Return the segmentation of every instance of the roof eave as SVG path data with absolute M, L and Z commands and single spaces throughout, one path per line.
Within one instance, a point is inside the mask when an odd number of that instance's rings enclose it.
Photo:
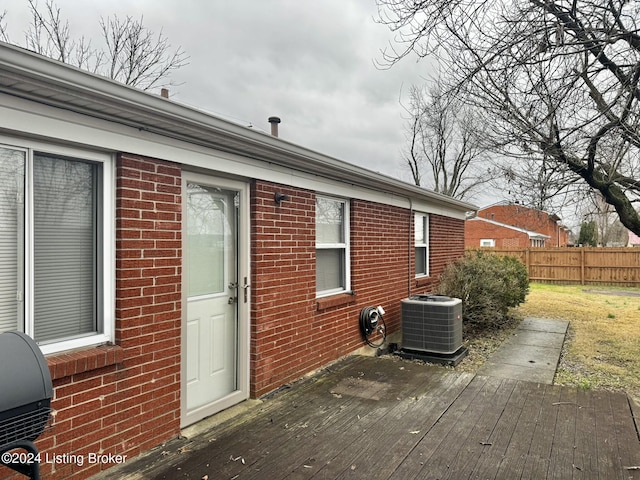
M 489 223 L 500 227 L 505 228 L 527 234 L 529 238 L 536 239 L 546 239 L 551 238 L 550 236 L 537 232 L 518 227 L 477 216 L 472 218 L 467 218 L 466 221 L 479 221 Z
M 408 198 L 424 200 L 462 212 L 478 210 L 475 205 L 415 186 L 386 175 L 357 166 L 223 119 L 201 111 L 84 71 L 15 46 L 0 42 L 0 91 L 55 107 L 148 131 L 159 135 L 257 159 L 266 162 L 371 189 L 375 189 Z M 72 96 L 77 102 L 59 101 L 56 97 Z M 13 85 L 9 83 L 12 78 L 17 82 Z

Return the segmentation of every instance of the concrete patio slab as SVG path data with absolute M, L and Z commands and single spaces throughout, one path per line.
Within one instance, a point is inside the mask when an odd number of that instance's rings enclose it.
M 504 364 L 515 365 L 533 368 L 545 368 L 547 367 L 555 369 L 557 365 L 557 348 L 528 345 L 514 343 L 499 349 L 489 358 L 488 363 L 497 364 Z
M 568 325 L 568 321 L 537 318 L 525 318 L 514 333 L 505 341 L 479 370 L 478 375 L 537 382 L 538 383 L 552 384 L 554 379 Z
M 482 375 L 497 378 L 508 379 L 545 384 L 551 384 L 555 374 L 556 368 L 539 366 L 531 367 L 520 365 L 516 365 L 504 363 L 486 363 L 482 371 L 478 371 L 478 375 Z
M 519 345 L 524 345 L 546 347 L 557 349 L 562 348 L 565 337 L 565 333 L 554 333 L 523 329 L 519 329 L 504 342 L 513 342 Z
M 522 330 L 530 330 L 554 333 L 566 334 L 569 323 L 569 321 L 531 317 L 523 319 L 519 328 Z

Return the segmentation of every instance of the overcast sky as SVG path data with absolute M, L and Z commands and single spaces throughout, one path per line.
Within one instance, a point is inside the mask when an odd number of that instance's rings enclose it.
M 408 181 L 411 177 L 400 156 L 404 142 L 404 119 L 400 99 L 412 84 L 422 83 L 432 67 L 426 62 L 407 59 L 389 70 L 377 69 L 374 63 L 393 36 L 388 28 L 373 21 L 378 11 L 374 0 L 56 0 L 63 16 L 69 20 L 72 37 L 83 35 L 100 40 L 99 19 L 110 15 L 144 17 L 144 24 L 154 32 L 162 30 L 173 46 L 181 46 L 190 57 L 189 62 L 171 77 L 180 86 L 170 87 L 172 99 L 240 123 L 269 131 L 268 116 L 281 116 L 280 137 L 325 154 Z M 30 20 L 27 0 L 1 0 L 0 9 L 7 11 L 6 21 L 12 42 L 22 44 Z

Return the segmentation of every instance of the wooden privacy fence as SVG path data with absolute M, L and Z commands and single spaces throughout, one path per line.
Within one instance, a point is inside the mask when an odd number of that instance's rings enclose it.
M 547 283 L 593 285 L 610 285 L 640 287 L 640 248 L 577 247 L 575 248 L 536 248 L 518 249 L 486 248 L 481 250 L 497 254 L 514 256 L 525 264 L 531 281 Z

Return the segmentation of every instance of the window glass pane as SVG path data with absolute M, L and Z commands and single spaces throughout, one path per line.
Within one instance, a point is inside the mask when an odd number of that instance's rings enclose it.
M 318 197 L 316 207 L 316 244 L 337 244 L 344 243 L 344 230 L 343 226 L 344 218 L 344 203 L 340 201 Z
M 34 256 L 34 336 L 37 341 L 47 341 L 91 334 L 97 331 L 97 301 L 96 297 L 97 287 L 97 183 L 98 165 L 40 154 L 35 154 L 33 162 Z
M 318 249 L 316 252 L 316 288 L 318 292 L 326 291 L 336 289 L 345 288 L 344 249 Z
M 231 235 L 231 229 L 227 222 L 225 210 L 225 197 L 216 189 L 190 183 L 187 187 L 188 196 L 187 200 L 188 250 L 188 293 L 189 297 L 220 293 L 224 291 L 225 265 L 224 259 L 225 247 L 225 235 Z M 228 243 L 232 239 L 227 239 Z
M 416 244 L 426 244 L 425 231 L 425 217 L 422 215 L 415 215 L 415 223 L 414 227 L 415 241 Z
M 426 265 L 427 257 L 426 253 L 427 251 L 426 247 L 415 247 L 415 257 L 416 275 L 426 275 L 427 271 Z
M 23 321 L 23 302 L 24 290 L 24 183 L 25 159 L 25 152 L 0 147 L 0 333 L 11 330 L 22 329 Z

